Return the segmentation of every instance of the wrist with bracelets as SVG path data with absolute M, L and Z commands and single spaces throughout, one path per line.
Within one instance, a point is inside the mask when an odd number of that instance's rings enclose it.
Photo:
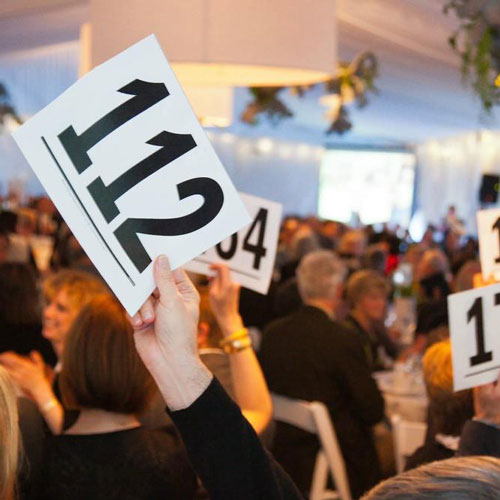
M 226 354 L 231 354 L 236 353 L 248 348 L 252 347 L 252 342 L 247 329 L 246 328 L 242 328 L 237 330 L 227 337 L 220 341 L 219 345 Z

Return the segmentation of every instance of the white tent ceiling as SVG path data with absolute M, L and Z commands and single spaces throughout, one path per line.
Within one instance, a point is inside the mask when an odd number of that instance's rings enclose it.
M 371 143 L 415 143 L 430 138 L 455 135 L 464 131 L 482 128 L 498 128 L 500 121 L 493 117 L 486 123 L 480 123 L 480 106 L 472 91 L 461 84 L 458 58 L 447 45 L 447 39 L 458 23 L 455 19 L 442 13 L 443 0 L 337 0 L 340 57 L 347 60 L 367 49 L 373 51 L 379 59 L 380 75 L 376 83 L 379 93 L 371 98 L 369 106 L 362 110 L 352 109 L 354 129 L 340 139 L 333 136 L 326 138 L 323 132 L 328 126 L 317 100 L 321 91 L 316 89 L 301 100 L 287 95 L 283 97 L 297 115 L 274 128 L 263 124 L 255 128 L 235 122 L 231 130 L 244 135 L 268 135 L 318 143 L 326 142 Z M 6 0 L 5 9 L 0 8 L 0 81 L 2 76 L 1 58 L 14 51 L 77 39 L 80 25 L 87 17 L 86 1 L 72 0 L 38 0 L 29 2 Z M 241 111 L 248 99 L 244 92 L 236 92 L 236 112 Z M 15 10 L 16 4 L 20 6 L 21 10 Z

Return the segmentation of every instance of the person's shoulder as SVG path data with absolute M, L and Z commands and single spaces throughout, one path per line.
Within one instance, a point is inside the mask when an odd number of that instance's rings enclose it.
M 405 466 L 405 471 L 409 470 L 434 461 L 455 457 L 455 452 L 433 441 L 431 441 L 418 448 L 406 459 Z
M 273 334 L 273 333 L 285 331 L 289 324 L 294 324 L 297 313 L 297 311 L 288 315 L 277 318 L 270 322 L 264 329 L 264 338 L 269 333 Z
M 195 486 L 195 476 L 184 448 L 178 435 L 175 430 L 167 426 L 155 429 L 139 428 L 136 433 L 136 444 L 128 447 L 129 457 L 130 460 L 136 470 L 151 471 L 161 484 L 166 484 L 179 485 L 179 482 L 185 482 L 184 487 L 189 489 Z
M 340 321 L 331 321 L 330 329 L 330 333 L 335 342 L 337 349 L 341 347 L 346 350 L 358 352 L 359 351 L 363 351 L 363 342 L 358 332 L 354 326 Z

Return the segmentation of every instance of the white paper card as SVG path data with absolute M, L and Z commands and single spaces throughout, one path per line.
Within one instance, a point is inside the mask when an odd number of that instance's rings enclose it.
M 493 209 L 489 210 L 477 211 L 478 234 L 479 238 L 480 255 L 481 269 L 484 281 L 488 281 L 492 274 L 496 280 L 500 280 L 500 209 Z
M 233 235 L 183 266 L 188 270 L 207 275 L 214 275 L 209 266 L 215 262 L 223 262 L 230 268 L 232 278 L 243 286 L 263 294 L 267 293 L 273 272 L 281 220 L 282 208 L 280 204 L 261 198 L 241 193 L 240 195 L 253 221 Z
M 173 269 L 180 266 L 247 224 L 250 219 L 243 204 L 193 112 L 155 37 L 151 35 L 90 72 L 15 132 L 14 138 L 49 195 L 86 252 L 116 295 L 130 314 L 135 313 L 153 289 L 152 260 L 161 253 L 168 255 Z
M 500 368 L 500 284 L 493 285 L 450 295 L 448 299 L 448 308 L 450 332 L 452 347 L 454 386 L 455 391 L 466 389 L 491 382 L 497 380 Z

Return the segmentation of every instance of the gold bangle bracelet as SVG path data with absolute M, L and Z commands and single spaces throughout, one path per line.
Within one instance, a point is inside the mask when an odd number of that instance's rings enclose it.
M 220 346 L 226 354 L 231 354 L 236 353 L 248 348 L 252 348 L 252 342 L 250 336 L 247 334 L 246 336 L 223 343 L 221 342 Z
M 238 339 L 244 338 L 248 336 L 248 332 L 247 328 L 242 328 L 237 330 L 227 337 L 226 337 L 220 341 L 221 345 L 226 344 Z

